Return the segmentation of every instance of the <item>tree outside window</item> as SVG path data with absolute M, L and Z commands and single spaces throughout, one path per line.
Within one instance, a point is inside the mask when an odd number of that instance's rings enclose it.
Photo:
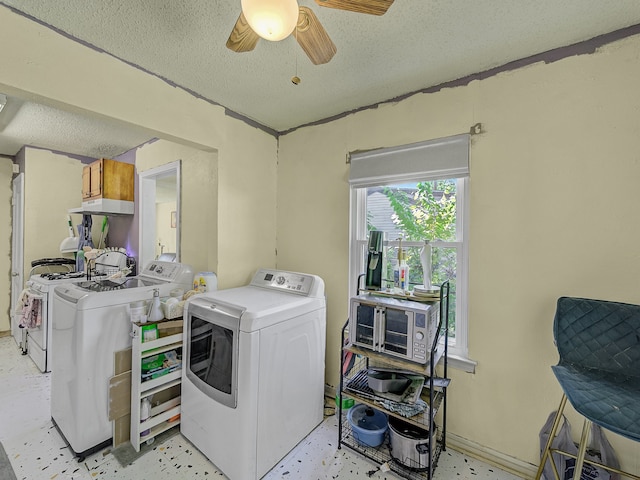
M 455 338 L 456 302 L 456 277 L 458 261 L 462 246 L 461 234 L 458 229 L 457 179 L 446 179 L 406 184 L 367 188 L 367 231 L 380 230 L 385 232 L 386 238 L 386 263 L 383 268 L 383 284 L 393 286 L 393 269 L 397 262 L 399 239 L 402 239 L 402 248 L 405 252 L 409 271 L 409 289 L 423 284 L 423 273 L 420 258 L 420 252 L 426 240 L 432 245 L 431 272 L 431 281 L 433 285 L 439 285 L 448 280 L 450 284 L 450 303 L 449 326 L 451 336 Z

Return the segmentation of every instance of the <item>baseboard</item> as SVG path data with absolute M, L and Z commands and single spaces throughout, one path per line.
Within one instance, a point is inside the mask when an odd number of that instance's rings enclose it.
M 327 397 L 331 399 L 335 399 L 336 393 L 336 388 L 325 383 L 324 388 L 324 393 L 325 397 Z
M 447 433 L 446 440 L 447 447 L 480 460 L 484 462 L 495 466 L 501 469 L 525 479 L 534 479 L 537 472 L 537 466 L 520 460 L 461 437 L 451 433 Z
M 11 336 L 11 330 L 7 330 L 5 331 L 0 331 L 0 338 Z

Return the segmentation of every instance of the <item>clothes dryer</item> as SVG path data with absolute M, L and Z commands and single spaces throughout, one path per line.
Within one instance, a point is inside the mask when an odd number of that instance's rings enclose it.
M 231 480 L 260 479 L 323 420 L 326 322 L 326 306 L 323 279 L 314 275 L 266 269 L 260 269 L 248 286 L 207 293 L 190 299 L 185 308 L 184 351 L 181 408 L 181 432 Z

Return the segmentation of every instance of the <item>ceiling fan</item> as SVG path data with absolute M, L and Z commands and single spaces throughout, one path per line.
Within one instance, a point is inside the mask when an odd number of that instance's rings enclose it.
M 227 48 L 235 52 L 245 52 L 253 50 L 260 38 L 275 41 L 285 38 L 291 34 L 295 36 L 296 40 L 313 64 L 317 65 L 329 62 L 336 52 L 337 48 L 312 10 L 308 7 L 298 5 L 296 0 L 242 0 L 242 10 L 236 23 L 226 43 Z M 389 8 L 394 0 L 314 0 L 318 5 L 341 10 L 374 15 L 383 15 Z M 261 23 L 265 17 L 273 23 Z

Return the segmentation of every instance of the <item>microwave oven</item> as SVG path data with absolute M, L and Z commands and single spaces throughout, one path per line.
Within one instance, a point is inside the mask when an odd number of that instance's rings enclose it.
M 349 340 L 351 344 L 385 354 L 422 364 L 426 364 L 429 360 L 429 356 L 439 327 L 440 307 L 439 302 L 425 303 L 363 294 L 351 298 L 349 322 Z

